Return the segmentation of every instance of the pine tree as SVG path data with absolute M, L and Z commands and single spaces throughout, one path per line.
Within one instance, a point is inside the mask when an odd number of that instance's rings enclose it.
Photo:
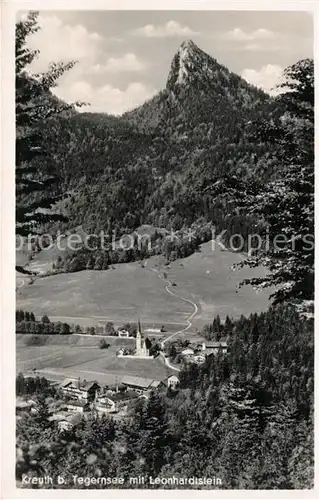
M 45 144 L 41 129 L 48 120 L 66 111 L 70 111 L 73 107 L 60 101 L 51 94 L 51 89 L 57 85 L 57 81 L 63 74 L 74 66 L 75 60 L 68 63 L 52 63 L 46 73 L 36 74 L 31 74 L 27 67 L 38 55 L 38 51 L 29 49 L 27 45 L 27 38 L 40 29 L 37 21 L 38 13 L 31 11 L 24 20 L 20 20 L 16 25 L 16 152 L 16 233 L 22 236 L 37 232 L 39 225 L 57 220 L 65 220 L 64 216 L 56 213 L 52 208 L 63 195 L 59 191 L 59 177 L 56 173 L 45 168 L 41 160 L 46 154 Z M 78 106 L 83 103 L 74 103 Z
M 246 279 L 241 283 L 263 288 L 275 286 L 276 290 L 272 295 L 275 303 L 290 299 L 296 300 L 313 299 L 314 291 L 314 65 L 313 60 L 305 59 L 286 69 L 285 74 L 286 80 L 282 86 L 290 88 L 277 98 L 278 108 L 283 110 L 279 117 L 272 117 L 258 124 L 254 139 L 265 143 L 271 153 L 272 160 L 277 167 L 276 178 L 265 184 L 263 179 L 256 178 L 246 181 L 227 174 L 205 190 L 212 193 L 214 198 L 225 196 L 242 214 L 263 221 L 259 233 L 264 243 L 261 249 L 252 252 L 238 265 L 251 267 L 264 266 L 272 272 L 265 276 Z M 261 159 L 266 170 L 269 159 Z

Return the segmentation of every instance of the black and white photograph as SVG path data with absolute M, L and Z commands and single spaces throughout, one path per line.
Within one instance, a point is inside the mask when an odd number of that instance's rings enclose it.
M 27 4 L 15 12 L 14 101 L 15 117 L 14 162 L 5 168 L 15 172 L 15 243 L 11 246 L 15 257 L 15 332 L 4 331 L 6 338 L 15 336 L 14 382 L 15 420 L 15 491 L 34 490 L 175 490 L 183 493 L 207 490 L 216 495 L 221 490 L 314 490 L 314 250 L 314 152 L 315 148 L 314 105 L 314 10 L 186 10 L 150 10 L 123 10 L 52 10 L 31 10 Z

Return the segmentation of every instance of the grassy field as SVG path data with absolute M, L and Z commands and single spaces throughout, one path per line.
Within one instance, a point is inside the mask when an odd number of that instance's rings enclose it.
M 231 270 L 232 265 L 243 260 L 241 255 L 222 250 L 219 246 L 213 247 L 211 242 L 201 246 L 201 251 L 190 256 L 185 259 L 172 262 L 166 272 L 169 279 L 177 284 L 177 287 L 171 289 L 196 303 L 199 310 L 192 321 L 193 327 L 199 327 L 212 321 L 218 313 L 224 320 L 227 314 L 231 317 L 237 317 L 243 314 L 247 315 L 253 312 L 259 312 L 268 308 L 269 304 L 268 298 L 271 291 L 257 291 L 249 286 L 238 288 L 239 283 L 245 278 L 264 275 L 265 271 L 261 268 L 253 269 L 246 268 Z
M 69 274 L 63 274 L 37 279 L 33 284 L 19 288 L 17 295 L 17 307 L 31 311 L 38 315 L 46 313 L 50 316 L 75 317 L 83 318 L 89 317 L 95 320 L 106 318 L 115 321 L 136 321 L 138 316 L 143 321 L 150 322 L 153 318 L 157 321 L 172 321 L 183 322 L 191 308 L 180 300 L 171 298 L 166 292 L 162 282 L 155 273 L 151 273 L 144 269 L 137 263 L 120 265 L 107 271 L 85 271 Z
M 98 349 L 98 339 L 93 337 L 69 336 L 46 336 L 44 346 L 27 346 L 27 340 L 30 335 L 17 335 L 16 373 L 22 372 L 26 376 L 34 370 L 37 375 L 46 377 L 47 379 L 60 381 L 67 377 L 71 377 L 89 380 L 96 380 L 103 384 L 109 384 L 120 383 L 125 375 L 138 376 L 157 379 L 161 379 L 168 375 L 167 369 L 158 358 L 149 360 L 115 357 L 119 342 L 123 345 L 134 344 L 134 340 L 122 339 L 110 339 L 111 346 L 107 349 Z
M 269 306 L 267 292 L 257 292 L 251 287 L 236 288 L 238 284 L 243 278 L 262 274 L 262 270 L 243 269 L 232 271 L 230 266 L 241 259 L 240 255 L 221 250 L 218 246 L 213 251 L 211 243 L 201 245 L 201 251 L 185 259 L 175 261 L 167 268 L 163 267 L 162 259 L 154 257 L 148 260 L 143 269 L 139 263 L 123 264 L 106 271 L 86 271 L 70 274 L 62 274 L 38 279 L 32 284 L 28 284 L 28 277 L 23 284 L 23 278 L 17 276 L 17 307 L 34 312 L 37 315 L 47 314 L 55 320 L 61 319 L 65 321 L 87 325 L 96 324 L 107 319 L 118 325 L 126 321 L 135 321 L 139 317 L 144 324 L 149 326 L 168 325 L 172 331 L 183 326 L 194 309 L 193 305 L 169 294 L 165 288 L 168 283 L 161 279 L 165 271 L 168 279 L 175 282 L 177 286 L 169 288 L 172 292 L 191 301 L 197 305 L 198 311 L 191 322 L 195 329 L 206 323 L 211 322 L 218 313 L 223 319 L 227 314 L 234 317 L 252 312 L 264 310 Z
M 262 274 L 262 269 L 252 270 L 243 269 L 232 271 L 231 266 L 242 258 L 240 255 L 221 250 L 218 246 L 213 251 L 211 243 L 202 244 L 200 251 L 185 259 L 176 261 L 165 267 L 162 256 L 148 259 L 143 268 L 139 263 L 118 265 L 107 271 L 86 271 L 70 274 L 62 274 L 44 278 L 37 278 L 32 285 L 22 276 L 17 276 L 17 308 L 33 311 L 38 317 L 45 313 L 52 319 L 89 326 L 111 320 L 118 326 L 128 321 L 133 322 L 140 318 L 144 329 L 165 325 L 166 337 L 176 332 L 183 338 L 200 340 L 195 332 L 206 323 L 212 322 L 215 315 L 219 314 L 223 319 L 227 315 L 234 317 L 264 310 L 268 307 L 268 293 L 255 291 L 252 287 L 237 288 L 238 283 L 244 278 Z M 98 346 L 99 338 L 83 336 L 46 336 L 44 346 L 26 346 L 27 335 L 17 335 L 17 372 L 30 373 L 35 368 L 37 374 L 52 380 L 61 380 L 67 377 L 77 377 L 88 380 L 96 380 L 105 384 L 119 383 L 125 374 L 153 378 L 163 378 L 169 374 L 160 359 L 148 360 L 117 358 L 115 353 L 120 345 L 134 344 L 134 340 L 110 338 L 106 339 L 112 346 L 102 351 Z M 149 333 L 150 338 L 160 339 L 163 335 L 159 333 Z M 187 332 L 181 332 L 187 327 Z

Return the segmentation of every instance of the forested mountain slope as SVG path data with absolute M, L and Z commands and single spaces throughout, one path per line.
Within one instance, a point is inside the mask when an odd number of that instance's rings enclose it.
M 119 117 L 93 113 L 68 113 L 44 122 L 42 130 L 47 150 L 46 157 L 34 158 L 35 164 L 58 173 L 60 182 L 56 189 L 68 195 L 59 207 L 69 220 L 46 226 L 45 230 L 53 233 L 58 229 L 69 230 L 81 225 L 86 232 L 96 234 L 103 229 L 110 237 L 114 232 L 117 238 L 133 231 L 143 223 L 175 231 L 190 227 L 200 234 L 200 242 L 209 239 L 210 231 L 200 229 L 208 224 L 215 225 L 219 231 L 225 227 L 232 231 L 247 234 L 252 222 L 243 216 L 232 218 L 231 227 L 225 221 L 225 204 L 203 195 L 203 190 L 213 179 L 226 173 L 247 179 L 258 177 L 267 180 L 277 171 L 264 140 L 257 140 L 252 134 L 258 121 L 282 112 L 282 107 L 262 91 L 252 86 L 201 50 L 192 41 L 185 41 L 173 58 L 165 89 L 140 107 Z M 140 257 L 136 255 L 123 260 Z M 112 260 L 104 256 L 105 261 Z
M 184 224 L 188 226 L 202 216 L 212 220 L 211 208 L 193 189 L 208 182 L 213 175 L 229 172 L 247 176 L 252 175 L 258 170 L 257 158 L 266 153 L 265 145 L 252 141 L 249 134 L 251 123 L 270 111 L 274 104 L 268 96 L 222 66 L 191 42 L 185 42 L 174 57 L 165 89 L 143 106 L 118 118 L 106 115 L 85 113 L 57 120 L 54 125 L 50 124 L 46 134 L 47 143 L 55 152 L 56 166 L 63 180 L 63 188 L 74 192 L 69 214 L 69 228 L 84 222 L 87 231 L 106 229 L 109 221 L 113 222 L 112 228 L 124 232 L 146 223 L 178 229 Z
M 273 272 L 281 258 L 282 271 L 275 284 L 284 284 L 288 281 L 289 295 L 312 298 L 313 269 L 313 250 L 304 252 L 304 239 L 313 236 L 313 86 L 313 60 L 300 61 L 286 70 L 286 84 L 293 92 L 286 92 L 274 99 L 249 84 L 202 51 L 191 40 L 183 43 L 173 58 L 165 89 L 142 106 L 120 117 L 97 114 L 68 112 L 42 122 L 41 133 L 46 149 L 44 156 L 35 155 L 30 168 L 40 172 L 57 173 L 60 179 L 55 191 L 50 187 L 48 198 L 64 193 L 64 199 L 56 208 L 67 218 L 39 229 L 52 233 L 58 230 L 67 231 L 80 226 L 87 233 L 98 235 L 103 231 L 110 241 L 132 233 L 139 227 L 146 224 L 177 233 L 173 241 L 163 235 L 152 249 L 124 249 L 119 253 L 109 246 L 65 255 L 55 270 L 105 269 L 110 264 L 141 259 L 159 252 L 165 254 L 168 261 L 189 255 L 201 243 L 212 238 L 212 226 L 219 232 L 225 230 L 223 238 L 227 245 L 232 236 L 243 238 L 245 251 L 249 234 L 264 234 L 271 225 L 274 238 L 279 233 L 287 234 L 290 242 L 298 237 L 298 251 L 293 266 L 289 264 L 290 255 L 275 252 L 271 265 Z M 282 209 L 275 226 L 270 214 L 280 205 Z M 189 228 L 193 233 L 191 241 L 184 237 Z M 307 219 L 307 225 L 301 225 L 298 214 Z M 272 278 L 268 277 L 260 284 L 269 286 Z M 220 180 L 225 189 L 214 189 Z M 267 250 L 263 264 L 269 267 Z M 292 270 L 299 266 L 301 273 Z M 292 202 L 295 215 L 291 215 Z

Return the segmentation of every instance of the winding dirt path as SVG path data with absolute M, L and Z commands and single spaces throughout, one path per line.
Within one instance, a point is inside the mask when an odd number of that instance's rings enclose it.
M 168 358 L 166 358 L 163 352 L 164 351 L 160 351 L 160 355 L 162 358 L 166 366 L 172 370 L 179 372 L 181 371 L 181 369 L 176 367 L 177 366 L 173 366 L 169 361 Z
M 184 297 L 173 292 L 169 287 L 173 286 L 171 280 L 165 278 L 160 275 L 157 276 L 167 284 L 165 287 L 166 292 L 171 295 L 187 303 L 191 304 L 194 310 L 189 316 L 186 320 L 187 324 L 183 329 L 179 330 L 166 338 L 162 342 L 163 345 L 169 340 L 170 340 L 179 334 L 186 332 L 192 325 L 192 320 L 197 313 L 199 309 L 196 303 Z M 150 271 L 157 274 L 159 272 L 150 268 L 145 268 Z M 165 357 L 165 364 L 167 364 L 167 360 Z M 171 364 L 169 367 L 175 369 Z
M 163 281 L 167 281 L 168 283 L 169 284 L 165 286 L 166 291 L 171 295 L 183 301 L 192 305 L 194 309 L 194 310 L 189 316 L 186 320 L 187 324 L 187 326 L 171 335 L 163 340 L 163 344 L 175 337 L 177 335 L 185 332 L 192 326 L 192 322 L 191 321 L 193 318 L 198 312 L 198 308 L 197 304 L 189 299 L 186 298 L 175 293 L 171 290 L 168 288 L 173 285 L 172 284 L 171 280 L 166 280 L 160 276 L 159 276 Z

